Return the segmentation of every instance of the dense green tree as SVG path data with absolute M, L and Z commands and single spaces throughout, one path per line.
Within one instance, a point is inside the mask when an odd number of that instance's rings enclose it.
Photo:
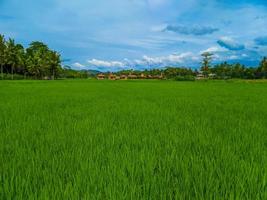
M 178 76 L 193 76 L 195 74 L 191 69 L 187 68 L 167 67 L 163 72 L 166 77 L 166 78 L 171 79 L 172 79 Z
M 245 66 L 240 64 L 241 63 L 237 63 L 233 65 L 232 71 L 231 75 L 232 73 L 232 77 L 237 78 L 244 78 L 244 74 Z
M 55 51 L 50 50 L 47 45 L 41 42 L 32 42 L 27 50 L 27 62 L 30 74 L 37 78 L 49 77 L 50 79 L 54 79 L 58 76 L 61 69 L 61 63 L 60 54 Z
M 29 48 L 28 46 L 27 51 L 28 55 L 32 55 L 38 52 L 41 52 L 45 54 L 49 49 L 47 45 L 43 43 L 38 41 L 33 41 L 35 42 L 30 43 Z
M 25 75 L 27 71 L 26 55 L 27 57 L 25 50 L 23 46 L 19 44 L 17 44 L 16 47 L 16 56 L 17 62 L 16 73 Z
M 17 65 L 19 61 L 18 60 L 17 51 L 17 47 L 14 40 L 13 39 L 9 39 L 6 43 L 6 50 L 5 55 L 6 63 L 9 67 L 10 65 L 10 69 L 12 80 L 14 79 L 14 72 L 15 68 Z
M 49 72 L 51 79 L 54 80 L 55 78 L 56 76 L 57 78 L 61 69 L 61 63 L 60 54 L 54 51 L 49 51 L 47 55 L 48 57 L 47 61 L 48 59 Z
M 260 63 L 259 69 L 260 73 L 261 71 L 262 77 L 267 78 L 267 57 L 264 57 Z
M 49 51 L 48 46 L 41 42 L 32 42 L 29 46 L 26 51 L 27 53 L 27 62 L 29 70 L 29 73 L 37 79 L 38 78 L 43 78 L 48 72 L 48 53 Z
M 26 76 L 27 75 L 33 76 L 36 78 L 42 78 L 46 77 L 52 79 L 57 78 L 62 71 L 61 63 L 60 54 L 55 51 L 50 50 L 47 45 L 41 42 L 36 41 L 31 43 L 27 49 L 25 50 L 21 44 L 16 44 L 14 40 L 10 39 L 6 41 L 3 35 L 0 35 L 0 58 L 1 78 L 4 79 L 4 73 L 11 73 L 12 80 L 14 78 L 14 74 L 18 74 Z
M 6 48 L 4 35 L 1 35 L 0 33 L 0 62 L 1 74 L 1 78 L 4 79 L 3 72 L 3 68 L 5 64 L 5 54 Z
M 223 79 L 230 78 L 239 78 L 244 79 L 253 78 L 257 78 L 256 73 L 256 68 L 249 68 L 242 65 L 240 63 L 230 64 L 226 62 L 224 62 L 214 66 L 214 67 L 210 69 L 212 73 L 216 74 L 217 78 Z

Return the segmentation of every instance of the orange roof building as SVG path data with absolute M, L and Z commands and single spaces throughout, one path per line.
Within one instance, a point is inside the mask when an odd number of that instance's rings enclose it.
M 105 79 L 105 75 L 101 73 L 102 74 L 98 74 L 97 77 L 98 80 L 104 80 Z
M 116 80 L 116 75 L 112 74 L 111 72 L 108 77 L 109 80 Z
M 127 75 L 121 75 L 120 78 L 122 80 L 127 80 L 128 79 Z
M 132 79 L 137 79 L 138 78 L 137 75 L 131 74 L 127 76 L 129 77 L 127 78 Z

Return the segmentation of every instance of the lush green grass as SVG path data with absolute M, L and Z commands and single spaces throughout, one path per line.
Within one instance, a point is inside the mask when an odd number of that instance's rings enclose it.
M 267 199 L 267 83 L 223 82 L 180 82 L 158 81 L 106 81 L 71 80 L 67 81 L 0 81 L 0 199 L 154 199 Z

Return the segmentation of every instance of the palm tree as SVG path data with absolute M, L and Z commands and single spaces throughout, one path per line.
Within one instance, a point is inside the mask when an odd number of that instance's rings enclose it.
M 55 51 L 49 51 L 48 55 L 49 69 L 52 80 L 54 80 L 57 75 L 58 72 L 61 67 L 61 63 L 60 54 Z
M 5 50 L 6 48 L 4 35 L 1 35 L 0 33 L 0 60 L 1 74 L 2 80 L 4 79 L 3 72 L 3 67 L 5 63 Z
M 267 78 L 267 57 L 264 57 L 261 62 L 260 65 L 260 67 L 259 68 L 264 78 Z
M 41 69 L 42 71 L 41 66 L 40 64 L 42 60 L 40 57 L 40 53 L 37 52 L 30 56 L 27 56 L 27 60 L 26 61 L 27 65 L 27 69 L 31 75 L 35 77 L 35 79 L 40 78 L 42 74 Z
M 27 59 L 29 71 L 31 74 L 35 76 L 35 78 L 42 78 L 48 74 L 49 68 L 49 58 L 50 60 L 49 53 L 49 48 L 44 43 L 40 42 L 32 42 L 27 50 L 26 49 L 27 55 Z
M 14 40 L 13 39 L 9 39 L 6 43 L 6 61 L 7 65 L 10 65 L 11 67 L 11 71 L 12 81 L 14 78 L 14 69 L 16 66 L 17 62 L 16 45 Z
M 46 44 L 37 41 L 30 44 L 28 49 L 25 51 L 24 47 L 20 44 L 16 44 L 14 40 L 10 38 L 7 42 L 2 34 L 0 37 L 0 71 L 2 79 L 4 78 L 4 66 L 6 72 L 10 73 L 13 81 L 15 73 L 24 75 L 24 79 L 27 73 L 36 77 L 37 78 L 42 78 L 45 76 L 50 76 L 51 79 L 55 79 L 58 75 L 61 69 L 62 69 L 61 64 L 61 58 L 60 54 L 55 51 L 50 50 Z
M 24 74 L 25 74 L 26 70 L 26 56 L 24 48 L 21 44 L 17 44 L 16 47 L 16 60 L 17 73 Z

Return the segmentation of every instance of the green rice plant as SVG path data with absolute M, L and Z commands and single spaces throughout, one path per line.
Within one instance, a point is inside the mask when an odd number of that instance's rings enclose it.
M 64 80 L 60 81 L 0 81 L 0 199 L 243 199 L 267 199 L 267 103 L 267 83 L 214 81 L 200 82 L 152 81 L 106 81 L 84 80 Z

